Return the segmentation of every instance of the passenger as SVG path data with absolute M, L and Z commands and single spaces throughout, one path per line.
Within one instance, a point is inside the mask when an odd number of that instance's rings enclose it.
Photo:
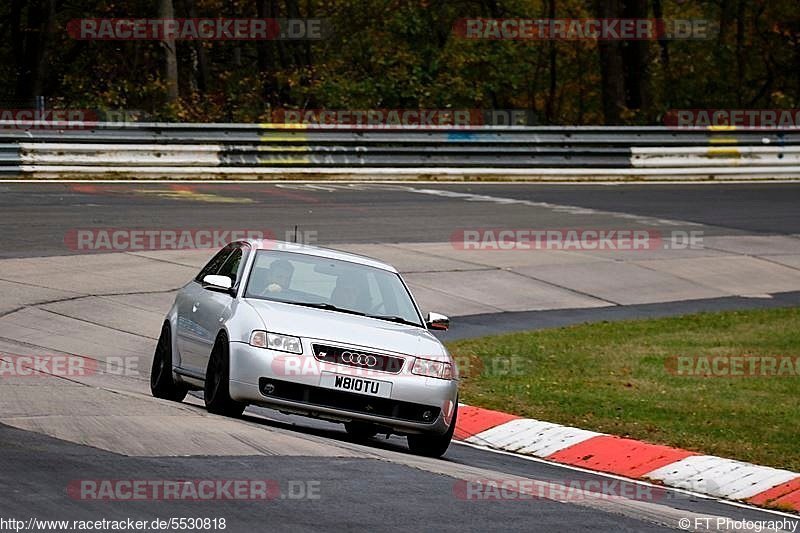
M 345 309 L 362 311 L 366 312 L 368 296 L 364 289 L 366 288 L 366 281 L 357 275 L 348 273 L 340 275 L 337 279 L 336 286 L 331 295 L 331 304 L 337 307 Z

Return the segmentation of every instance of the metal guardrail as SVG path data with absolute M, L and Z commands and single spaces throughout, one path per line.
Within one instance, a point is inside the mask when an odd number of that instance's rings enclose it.
M 751 175 L 786 177 L 800 177 L 800 129 L 762 131 L 730 129 L 671 129 L 664 127 L 539 127 L 411 128 L 274 125 L 133 123 L 121 125 L 103 123 L 60 129 L 27 124 L 0 122 L 0 172 L 34 178 L 117 177 L 121 178 L 263 176 L 282 174 L 357 174 L 366 176 L 451 174 L 574 177 L 717 177 Z

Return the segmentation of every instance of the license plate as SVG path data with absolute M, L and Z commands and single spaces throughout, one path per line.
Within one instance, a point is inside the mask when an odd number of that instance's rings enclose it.
M 389 398 L 391 394 L 392 383 L 373 379 L 332 373 L 327 372 L 323 372 L 320 379 L 320 386 L 326 388 L 334 389 L 372 396 L 385 398 Z

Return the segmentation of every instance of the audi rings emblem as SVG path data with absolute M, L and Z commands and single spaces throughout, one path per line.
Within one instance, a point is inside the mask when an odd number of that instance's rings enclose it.
M 341 362 L 348 363 L 354 365 L 368 367 L 373 367 L 377 365 L 377 358 L 374 356 L 365 354 L 355 353 L 348 351 L 341 352 Z

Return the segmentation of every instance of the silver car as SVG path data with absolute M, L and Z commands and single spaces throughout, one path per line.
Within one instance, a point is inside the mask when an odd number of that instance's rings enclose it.
M 208 412 L 239 417 L 249 403 L 269 407 L 285 412 L 343 423 L 354 440 L 365 440 L 379 433 L 406 435 L 413 453 L 439 457 L 447 450 L 455 428 L 458 406 L 458 375 L 454 361 L 430 329 L 448 329 L 449 318 L 432 312 L 424 319 L 406 284 L 393 266 L 366 257 L 311 246 L 272 241 L 247 240 L 228 244 L 179 292 L 164 322 L 154 356 L 151 377 L 151 393 L 159 398 L 182 402 L 189 390 L 203 390 Z

